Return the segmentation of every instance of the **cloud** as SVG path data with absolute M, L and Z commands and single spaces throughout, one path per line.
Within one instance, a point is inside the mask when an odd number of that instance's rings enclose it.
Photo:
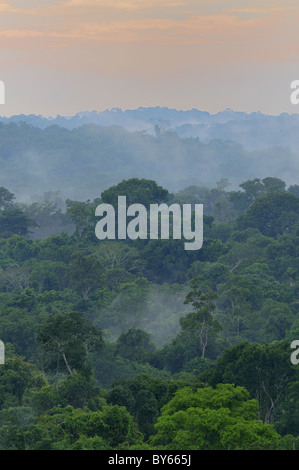
M 2 23 L 0 29 L 0 49 L 5 50 L 19 50 L 23 55 L 32 57 L 44 50 L 70 49 L 74 52 L 79 49 L 83 61 L 85 54 L 92 59 L 92 54 L 98 55 L 95 49 L 100 46 L 116 45 L 122 50 L 125 46 L 139 47 L 144 44 L 156 49 L 158 65 L 159 47 L 163 46 L 188 48 L 188 57 L 192 57 L 192 47 L 201 47 L 199 59 L 207 61 L 221 61 L 226 60 L 230 62 L 245 60 L 275 62 L 297 56 L 298 31 L 297 22 L 299 14 L 299 7 L 291 0 L 273 6 L 272 2 L 265 0 L 262 5 L 256 1 L 222 2 L 211 0 L 126 0 L 101 0 L 19 1 L 5 0 L 1 3 L 2 15 Z M 65 55 L 66 64 L 73 59 Z M 50 60 L 48 55 L 44 60 Z
M 95 7 L 108 7 L 113 9 L 130 10 L 134 10 L 153 9 L 161 6 L 161 0 L 66 0 L 64 4 L 67 7 L 82 7 L 86 8 Z M 174 0 L 163 0 L 163 7 L 178 7 L 185 6 L 186 1 Z
M 50 40 L 66 39 L 77 42 L 79 41 L 116 43 L 131 42 L 140 42 L 156 44 L 198 44 L 207 43 L 211 44 L 232 43 L 243 40 L 247 33 L 251 34 L 256 29 L 263 27 L 262 21 L 258 19 L 241 19 L 236 15 L 216 15 L 192 16 L 184 19 L 162 18 L 131 18 L 113 20 L 100 16 L 77 18 L 75 11 L 68 15 L 64 14 L 60 19 L 53 22 L 51 16 L 44 20 L 37 23 L 31 19 L 23 23 L 17 22 L 17 28 L 3 27 L 0 31 L 0 37 L 4 38 L 37 37 L 44 37 Z M 73 2 L 81 2 L 81 0 L 69 0 Z

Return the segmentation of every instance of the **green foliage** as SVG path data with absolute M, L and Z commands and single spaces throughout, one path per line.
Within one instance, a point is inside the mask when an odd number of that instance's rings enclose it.
M 258 403 L 250 398 L 248 391 L 242 387 L 235 387 L 230 384 L 219 384 L 215 389 L 208 387 L 198 389 L 194 391 L 190 388 L 184 388 L 178 391 L 169 403 L 162 408 L 162 413 L 156 424 L 157 433 L 150 440 L 151 445 L 163 445 L 165 449 L 178 450 L 230 450 L 273 449 L 277 448 L 280 436 L 270 425 L 266 425 L 257 419 L 258 411 Z
M 267 423 L 273 423 L 277 412 L 282 401 L 286 395 L 288 388 L 288 384 L 293 381 L 294 371 L 290 359 L 289 344 L 285 341 L 262 345 L 251 343 L 242 343 L 226 350 L 221 357 L 219 357 L 213 370 L 205 376 L 205 372 L 202 376 L 202 380 L 206 379 L 213 385 L 221 383 L 233 383 L 239 386 L 245 387 L 250 393 L 252 397 L 257 397 L 259 404 L 259 410 L 261 418 Z
M 149 334 L 145 331 L 139 329 L 131 328 L 125 333 L 121 334 L 117 341 L 117 353 L 121 356 L 132 361 L 143 362 L 148 362 L 152 352 L 155 350 L 155 346 L 152 341 Z
M 45 380 L 32 364 L 29 364 L 21 357 L 14 355 L 6 360 L 5 368 L 2 364 L 0 371 L 0 409 L 21 405 L 25 394 L 30 390 L 38 389 L 45 384 Z
M 133 178 L 132 179 L 124 180 L 120 183 L 102 192 L 101 198 L 104 203 L 110 204 L 116 208 L 118 203 L 118 196 L 126 196 L 127 205 L 138 203 L 143 205 L 148 208 L 150 204 L 159 204 L 167 201 L 169 195 L 168 191 L 160 186 L 158 186 L 156 182 L 152 180 Z
M 257 227 L 263 235 L 272 237 L 293 232 L 298 225 L 299 221 L 299 199 L 292 194 L 285 192 L 274 192 L 265 197 L 257 199 L 249 208 L 245 215 L 240 216 L 238 224 L 241 230 L 248 227 Z
M 51 370 L 62 370 L 69 373 L 70 375 L 75 374 L 80 370 L 86 372 L 88 352 L 95 350 L 100 351 L 102 347 L 102 331 L 92 325 L 77 312 L 72 312 L 64 315 L 60 314 L 48 318 L 39 328 L 37 339 L 38 343 L 39 357 L 40 361 L 45 368 Z
M 86 450 L 125 449 L 298 449 L 298 370 L 290 361 L 290 344 L 298 335 L 299 252 L 298 197 L 296 185 L 287 189 L 284 181 L 272 177 L 243 181 L 239 191 L 227 191 L 229 182 L 224 179 L 211 189 L 194 184 L 175 194 L 171 194 L 153 181 L 134 177 L 104 191 L 101 199 L 83 202 L 68 200 L 65 206 L 54 194 L 32 204 L 18 204 L 10 191 L 0 187 L 0 339 L 5 343 L 6 363 L 0 366 L 0 449 L 63 449 Z M 183 240 L 97 240 L 94 233 L 96 207 L 101 201 L 116 204 L 119 194 L 127 194 L 128 204 L 138 202 L 147 205 L 159 202 L 204 203 L 204 245 L 200 251 L 185 251 Z M 167 141 L 179 146 L 179 139 L 170 132 L 157 136 L 161 146 Z M 66 138 L 65 131 L 50 129 L 45 133 L 50 141 L 59 132 L 59 138 Z M 96 138 L 94 130 L 89 129 L 91 139 Z M 52 195 L 61 209 L 51 202 Z M 13 127 L 10 131 L 21 132 L 20 128 Z M 34 228 L 33 219 L 42 226 Z M 215 142 L 213 149 L 222 150 Z
M 4 187 L 0 187 L 0 210 L 3 210 L 8 208 L 11 206 L 15 199 L 15 195 L 13 194 L 5 188 Z
M 217 297 L 217 293 L 210 290 L 203 291 L 201 285 L 203 280 L 201 277 L 197 277 L 191 280 L 190 285 L 191 290 L 186 297 L 185 304 L 191 304 L 194 310 L 190 313 L 180 319 L 180 324 L 183 331 L 186 331 L 193 335 L 199 340 L 201 353 L 201 357 L 205 358 L 206 347 L 207 347 L 210 336 L 215 336 L 221 329 L 220 323 L 214 319 L 213 314 L 216 307 L 214 301 Z
M 158 417 L 161 409 L 172 397 L 178 388 L 182 387 L 184 383 L 179 381 L 158 379 L 146 374 L 136 376 L 134 379 L 121 380 L 115 383 L 113 387 L 109 392 L 107 396 L 108 402 L 116 405 L 124 406 L 136 420 L 142 433 L 147 437 L 155 432 L 154 423 Z
M 24 236 L 29 234 L 30 228 L 33 228 L 37 226 L 37 224 L 26 216 L 20 209 L 16 208 L 7 209 L 0 212 L 0 236 L 4 237 L 8 237 L 14 234 Z
M 124 407 L 112 406 L 104 406 L 101 411 L 86 411 L 79 408 L 75 409 L 71 405 L 64 408 L 60 407 L 53 408 L 49 414 L 44 414 L 38 418 L 36 424 L 25 425 L 18 427 L 15 425 L 5 426 L 1 433 L 2 441 L 5 446 L 10 450 L 84 450 L 106 450 L 114 448 L 125 449 L 132 445 L 142 442 L 142 436 L 132 418 Z
M 83 299 L 87 299 L 93 292 L 96 289 L 104 286 L 105 279 L 102 265 L 99 259 L 92 254 L 90 255 L 85 255 L 84 252 L 79 251 L 72 254 L 71 260 L 69 264 L 70 278 L 70 283 L 72 287 Z

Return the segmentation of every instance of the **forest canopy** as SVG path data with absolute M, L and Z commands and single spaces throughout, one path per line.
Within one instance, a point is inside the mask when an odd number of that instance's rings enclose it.
M 214 188 L 192 185 L 174 193 L 152 180 L 134 178 L 120 181 L 92 200 L 83 201 L 67 199 L 61 208 L 52 200 L 30 203 L 20 202 L 10 188 L 0 187 L 0 338 L 5 344 L 5 364 L 0 366 L 0 449 L 58 450 L 151 449 L 299 449 L 299 383 L 298 366 L 291 364 L 291 342 L 298 339 L 299 191 L 296 185 L 288 186 L 275 176 L 243 181 L 237 190 L 229 190 L 228 181 L 222 178 Z M 155 202 L 204 204 L 204 242 L 201 250 L 184 251 L 183 240 L 98 240 L 95 235 L 95 208 L 101 201 L 114 205 L 119 191 L 130 196 L 130 203 L 139 202 L 146 205 Z

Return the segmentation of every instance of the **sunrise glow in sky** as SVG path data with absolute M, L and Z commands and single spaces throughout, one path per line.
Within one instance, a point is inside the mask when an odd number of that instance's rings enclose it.
M 283 0 L 275 2 L 268 0 L 6 0 L 0 0 L 0 55 L 1 59 L 0 78 L 6 85 L 6 104 L 0 107 L 0 115 L 24 114 L 69 115 L 82 111 L 112 108 L 132 109 L 142 106 L 166 106 L 179 109 L 196 108 L 213 113 L 228 108 L 238 111 L 260 111 L 268 114 L 297 113 L 299 109 L 290 103 L 290 83 L 299 77 L 299 1 Z

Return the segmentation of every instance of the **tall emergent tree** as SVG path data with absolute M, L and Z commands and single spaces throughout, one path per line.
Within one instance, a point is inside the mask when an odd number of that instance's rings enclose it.
M 221 324 L 214 318 L 213 314 L 216 307 L 214 301 L 218 297 L 217 293 L 209 289 L 201 276 L 197 276 L 190 281 L 191 290 L 187 295 L 184 304 L 191 304 L 194 310 L 181 318 L 180 323 L 182 330 L 190 333 L 198 338 L 201 352 L 201 357 L 205 358 L 206 349 L 210 335 L 216 335 L 221 329 Z

